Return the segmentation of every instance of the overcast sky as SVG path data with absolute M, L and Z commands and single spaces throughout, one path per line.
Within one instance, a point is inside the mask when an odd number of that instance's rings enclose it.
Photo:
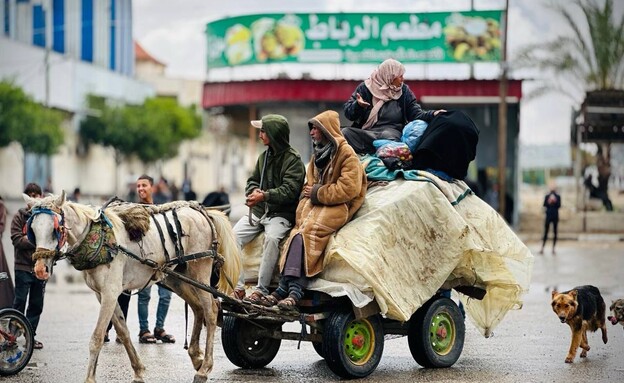
M 323 73 L 323 77 L 333 77 L 365 80 L 375 65 L 326 66 L 318 65 L 306 69 L 303 65 L 280 65 L 253 71 L 213 70 L 207 76 L 205 63 L 206 51 L 205 26 L 207 22 L 224 17 L 258 13 L 311 12 L 427 12 L 461 10 L 470 10 L 471 0 L 395 0 L 391 1 L 349 0 L 334 1 L 326 0 L 238 0 L 234 1 L 214 0 L 134 0 L 134 38 L 153 56 L 167 65 L 167 76 L 206 80 L 246 79 L 250 77 L 270 77 L 278 71 L 285 70 L 294 77 L 311 68 L 318 78 L 318 73 Z M 569 141 L 570 118 L 573 107 L 578 107 L 575 102 L 561 95 L 551 95 L 522 101 L 520 141 L 525 144 L 565 143 Z M 520 47 L 529 43 L 547 40 L 552 36 L 567 35 L 571 33 L 562 20 L 544 6 L 548 0 L 510 0 L 508 39 L 508 57 L 513 57 Z M 430 65 L 407 66 L 406 79 L 443 78 L 456 78 L 465 74 L 464 70 L 449 70 L 448 66 Z M 496 78 L 498 74 L 498 65 L 481 65 L 475 68 L 475 78 Z M 472 0 L 476 9 L 504 9 L 505 0 Z M 624 6 L 624 1 L 615 0 L 616 14 L 621 16 Z M 527 92 L 536 84 L 531 81 L 524 81 L 523 93 Z M 528 73 L 512 73 L 516 77 L 527 77 Z M 566 4 L 571 4 L 570 0 L 553 0 Z

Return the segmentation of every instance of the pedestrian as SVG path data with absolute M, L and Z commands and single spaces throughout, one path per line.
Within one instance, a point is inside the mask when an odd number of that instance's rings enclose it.
M 556 191 L 556 186 L 553 182 L 550 188 L 550 192 L 545 196 L 543 205 L 545 208 L 545 219 L 543 239 L 541 248 L 538 254 L 543 254 L 548 235 L 550 225 L 552 224 L 554 236 L 553 241 L 552 254 L 555 255 L 555 247 L 558 235 L 559 208 L 561 207 L 561 197 Z
M 253 126 L 259 129 L 259 138 L 267 148 L 258 158 L 252 175 L 248 178 L 245 191 L 246 197 L 246 204 L 250 209 L 249 216 L 241 218 L 233 227 L 240 249 L 264 231 L 264 240 L 257 284 L 250 296 L 245 298 L 245 285 L 244 270 L 241 270 L 238 282 L 233 294 L 236 298 L 249 300 L 254 303 L 262 303 L 265 296 L 269 293 L 268 289 L 279 257 L 279 242 L 287 236 L 294 222 L 297 205 L 305 178 L 305 167 L 298 152 L 289 143 L 290 130 L 287 119 L 282 115 L 270 114 L 259 120 L 250 121 Z
M 149 330 L 149 323 L 148 319 L 149 309 L 149 302 L 151 298 L 151 285 L 141 290 L 138 294 L 138 313 L 140 330 L 139 333 L 139 343 L 155 343 L 158 339 L 165 343 L 175 343 L 175 336 L 167 334 L 164 328 L 164 324 L 169 308 L 172 294 L 171 290 L 164 287 L 160 284 L 157 284 L 158 288 L 159 301 L 157 307 L 155 327 L 152 334 Z M 154 204 L 152 193 L 154 184 L 153 178 L 145 174 L 139 177 L 136 184 L 136 189 L 140 204 Z
M 2 197 L 0 195 L 0 272 L 5 272 L 10 277 L 5 281 L 1 282 L 0 295 L 0 309 L 13 307 L 14 298 L 14 287 L 6 257 L 3 250 L 2 237 L 6 224 L 7 211 Z
M 499 187 L 498 183 L 492 183 L 490 187 L 487 191 L 484 198 L 485 202 L 489 204 L 494 210 L 498 211 L 499 209 Z
M 308 125 L 314 148 L 306 173 L 306 181 L 297 209 L 296 222 L 283 249 L 279 264 L 282 275 L 277 289 L 270 295 L 266 297 L 267 306 L 277 305 L 285 309 L 295 309 L 303 294 L 309 279 L 319 274 L 323 269 L 325 247 L 333 234 L 351 219 L 364 202 L 367 186 L 367 179 L 362 165 L 354 150 L 346 141 L 341 132 L 338 112 L 328 110 L 309 120 Z
M 14 262 L 15 278 L 15 297 L 13 303 L 13 308 L 25 314 L 31 325 L 35 336 L 44 304 L 45 286 L 46 282 L 38 279 L 34 273 L 34 263 L 32 256 L 35 251 L 35 245 L 29 241 L 25 229 L 27 223 L 31 215 L 30 208 L 32 207 L 28 204 L 25 208 L 21 208 L 14 217 L 11 224 L 11 237 L 15 252 Z M 40 186 L 35 183 L 28 183 L 25 188 L 24 193 L 32 198 L 42 198 L 42 190 Z M 34 344 L 34 349 L 43 349 L 43 343 L 35 339 Z
M 158 182 L 153 188 L 152 197 L 154 204 L 162 204 L 172 201 L 167 180 L 161 176 Z M 139 201 L 141 204 L 145 202 Z
M 357 154 L 373 154 L 377 151 L 372 142 L 378 139 L 385 139 L 400 142 L 403 129 L 407 123 L 419 119 L 428 123 L 437 115 L 446 110 L 424 111 L 417 102 L 414 94 L 404 82 L 405 67 L 399 61 L 392 59 L 387 59 L 378 66 L 364 82 L 360 83 L 344 106 L 345 117 L 353 122 L 352 126 L 343 128 L 342 132 L 346 140 L 354 149 Z
M 79 203 L 80 201 L 81 195 L 81 191 L 79 187 L 76 187 L 73 192 L 70 198 L 69 198 L 72 202 L 76 202 Z
M 218 208 L 222 211 L 229 217 L 231 210 L 229 196 L 222 185 L 218 190 L 208 193 L 202 202 L 202 205 L 208 207 L 214 207 Z

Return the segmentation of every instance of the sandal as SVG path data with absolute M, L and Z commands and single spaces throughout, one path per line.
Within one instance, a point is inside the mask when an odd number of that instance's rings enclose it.
M 164 329 L 165 328 L 154 328 L 154 335 L 157 340 L 161 340 L 164 343 L 175 343 L 175 340 L 176 341 L 174 336 L 166 333 Z
M 267 305 L 266 300 L 266 298 L 262 292 L 255 290 L 247 297 L 243 298 L 243 301 L 251 303 L 260 305 L 265 306 Z
M 283 299 L 277 303 L 277 306 L 281 309 L 288 311 L 299 311 L 297 305 L 299 301 L 299 299 L 294 296 L 291 295 L 286 298 Z
M 277 305 L 279 301 L 280 301 L 284 298 L 275 291 L 269 295 L 265 296 L 265 300 L 266 302 L 268 307 L 272 307 Z
M 245 290 L 243 289 L 236 288 L 233 292 L 231 296 L 231 297 L 235 299 L 242 300 L 245 298 L 246 294 Z
M 40 341 L 34 340 L 33 347 L 35 349 L 41 349 L 43 348 L 43 344 Z
M 148 343 L 152 344 L 157 342 L 156 338 L 148 331 L 150 330 L 142 330 L 139 334 L 139 343 Z

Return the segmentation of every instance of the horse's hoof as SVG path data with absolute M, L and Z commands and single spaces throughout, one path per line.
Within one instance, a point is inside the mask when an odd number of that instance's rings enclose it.
M 193 383 L 203 383 L 207 382 L 207 376 L 200 376 L 196 374 L 194 377 Z

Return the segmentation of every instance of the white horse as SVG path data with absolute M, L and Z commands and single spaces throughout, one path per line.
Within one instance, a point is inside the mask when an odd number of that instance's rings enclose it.
M 188 353 L 197 372 L 193 382 L 205 382 L 213 367 L 213 341 L 217 323 L 218 303 L 211 293 L 163 273 L 163 268 L 173 269 L 177 265 L 167 260 L 186 256 L 186 262 L 175 270 L 196 282 L 209 286 L 215 258 L 222 261 L 218 289 L 225 293 L 231 292 L 227 281 L 237 281 L 240 265 L 240 257 L 234 235 L 227 217 L 219 211 L 204 209 L 198 204 L 181 201 L 159 206 L 119 203 L 103 209 L 66 201 L 64 190 L 62 195 L 36 199 L 23 195 L 33 214 L 27 225 L 31 241 L 35 241 L 35 273 L 39 279 L 47 279 L 56 259 L 64 255 L 77 269 L 83 269 L 86 283 L 96 294 L 101 306 L 96 326 L 89 345 L 90 354 L 86 382 L 94 382 L 98 357 L 103 343 L 107 324 L 112 319 L 115 329 L 127 352 L 134 372 L 133 382 L 143 382 L 144 367 L 133 345 L 117 299 L 123 290 L 136 290 L 160 281 L 170 288 L 190 305 L 194 314 L 194 321 Z M 204 323 L 207 328 L 204 353 L 200 350 L 199 338 Z M 137 258 L 151 260 L 151 267 L 141 262 Z M 134 220 L 134 229 L 128 229 Z M 73 258 L 80 255 L 84 258 Z

